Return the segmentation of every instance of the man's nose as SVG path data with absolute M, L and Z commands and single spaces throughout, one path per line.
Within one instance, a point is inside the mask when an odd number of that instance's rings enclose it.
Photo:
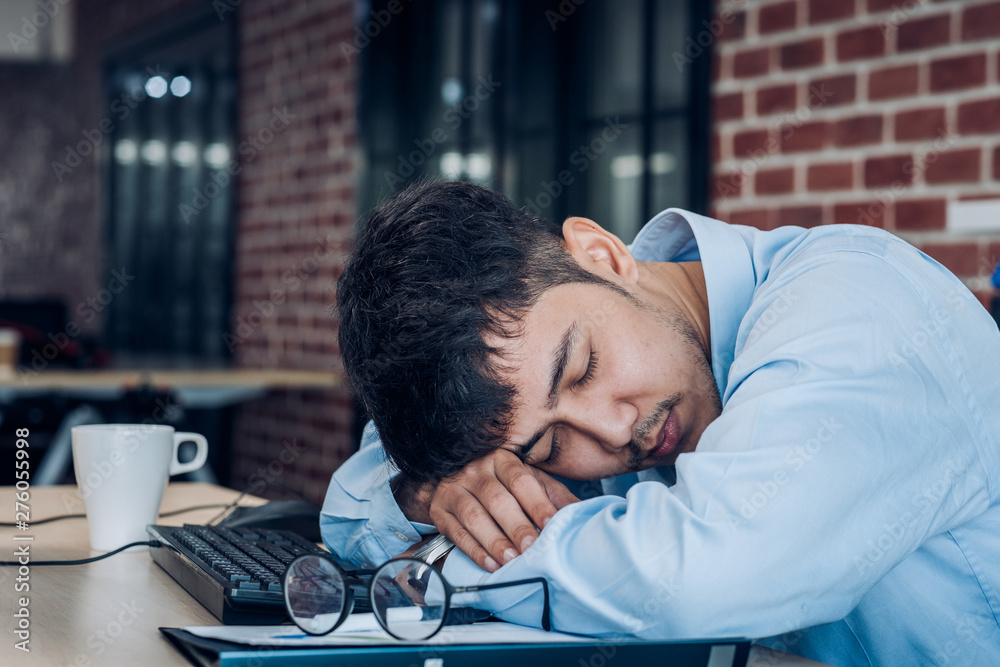
M 581 430 L 599 442 L 602 447 L 611 453 L 616 453 L 631 442 L 633 435 L 633 430 L 638 418 L 638 411 L 632 404 L 622 401 L 598 403 L 594 402 L 589 402 L 580 406 L 579 421 Z

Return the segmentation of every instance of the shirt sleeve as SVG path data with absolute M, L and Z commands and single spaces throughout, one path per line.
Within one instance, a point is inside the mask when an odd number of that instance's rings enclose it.
M 764 637 L 842 619 L 886 572 L 930 538 L 979 514 L 997 500 L 983 451 L 987 439 L 975 403 L 983 388 L 969 385 L 953 340 L 957 330 L 967 342 L 999 347 L 978 302 L 953 279 L 932 277 L 917 285 L 882 258 L 865 255 L 840 261 L 805 261 L 762 286 L 741 328 L 724 396 L 724 413 L 705 430 L 696 452 L 679 456 L 675 486 L 639 482 L 622 498 L 593 498 L 561 509 L 531 548 L 490 576 L 458 551 L 449 556 L 443 572 L 452 584 L 498 583 L 543 576 L 550 586 L 553 629 L 603 636 L 625 635 L 669 639 L 729 636 Z M 527 585 L 481 593 L 477 603 L 516 623 L 539 626 L 542 608 L 541 586 Z
M 369 422 L 364 430 L 360 449 L 333 474 L 321 512 L 320 527 L 324 542 L 331 551 L 350 565 L 361 568 L 374 568 L 408 549 L 424 535 L 436 532 L 434 526 L 408 520 L 396 503 L 389 482 L 398 472 L 386 456 L 373 423 Z

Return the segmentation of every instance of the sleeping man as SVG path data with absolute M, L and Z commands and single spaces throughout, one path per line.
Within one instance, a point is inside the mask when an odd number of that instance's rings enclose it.
M 759 231 L 671 208 L 653 218 L 629 246 L 588 218 L 569 218 L 561 226 L 526 214 L 499 193 L 471 183 L 420 183 L 393 197 L 367 219 L 338 286 L 341 349 L 354 392 L 372 418 L 359 451 L 334 474 L 323 510 L 322 535 L 332 550 L 359 566 L 372 566 L 411 550 L 438 530 L 457 544 L 442 565 L 445 577 L 457 586 L 545 576 L 552 591 L 552 625 L 558 630 L 596 635 L 673 639 L 739 636 L 832 664 L 997 664 L 1000 645 L 1000 331 L 964 284 L 929 257 L 883 230 L 847 225 Z M 541 589 L 514 587 L 482 594 L 477 604 L 514 623 L 538 624 L 541 614 Z

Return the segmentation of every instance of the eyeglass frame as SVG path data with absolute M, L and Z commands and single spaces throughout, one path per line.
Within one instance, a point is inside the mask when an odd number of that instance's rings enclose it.
M 283 595 L 286 611 L 294 624 L 302 631 L 312 636 L 324 636 L 334 631 L 343 624 L 354 609 L 354 586 L 364 585 L 376 619 L 384 631 L 395 639 L 403 641 L 415 641 L 411 639 L 398 636 L 389 629 L 379 613 L 375 612 L 376 606 L 373 599 L 374 583 L 381 570 L 404 561 L 423 568 L 434 568 L 424 561 L 407 557 L 390 560 L 373 570 L 360 570 L 346 571 L 333 558 L 320 554 L 303 554 L 289 563 L 282 578 Z M 288 578 L 293 566 L 298 562 L 310 558 L 322 559 L 329 562 L 341 577 L 345 587 L 343 608 L 337 621 L 330 629 L 323 632 L 313 632 L 298 623 L 291 609 L 288 596 Z M 432 633 L 419 641 L 423 641 L 433 637 L 446 625 L 451 611 L 451 599 L 454 594 L 469 593 L 529 584 L 541 584 L 543 593 L 542 629 L 551 632 L 550 611 L 550 600 L 548 584 L 544 577 L 536 577 L 507 582 L 466 586 L 454 586 L 445 577 L 442 572 L 437 571 L 445 592 L 444 607 L 440 624 Z M 362 577 L 371 576 L 367 583 Z

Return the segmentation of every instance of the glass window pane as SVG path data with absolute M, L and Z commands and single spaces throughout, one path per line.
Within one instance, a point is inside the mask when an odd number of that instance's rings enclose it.
M 690 204 L 689 199 L 689 184 L 690 162 L 688 150 L 688 142 L 687 121 L 682 118 L 675 118 L 657 122 L 654 127 L 653 142 L 653 149 L 649 162 L 652 184 L 652 202 L 654 214 L 669 207 L 689 208 Z
M 590 131 L 586 146 L 574 153 L 570 160 L 574 173 L 586 165 L 587 185 L 587 206 L 582 213 L 618 236 L 626 243 L 630 243 L 643 223 L 642 186 L 642 156 L 640 140 L 641 134 L 639 123 L 633 123 L 619 134 L 609 125 Z
M 567 188 L 558 181 L 555 160 L 554 136 L 549 135 L 535 135 L 522 138 L 512 160 L 514 191 L 510 194 L 517 205 L 523 208 L 530 214 L 551 219 L 556 219 L 557 201 L 567 195 Z M 567 177 L 562 180 L 571 183 Z
M 614 2 L 604 2 L 585 5 L 587 12 L 587 24 L 586 38 L 582 46 L 587 58 L 587 107 L 589 116 L 593 117 L 622 112 L 635 112 L 639 110 L 642 102 L 643 58 L 643 0 L 621 0 Z
M 496 32 L 500 19 L 500 10 L 495 0 L 477 0 L 466 10 L 472 12 L 470 19 L 471 27 L 471 64 L 466 96 L 461 103 L 462 107 L 461 111 L 468 115 L 470 136 L 473 143 L 490 143 L 496 127 L 493 111 L 499 98 L 495 95 L 502 94 L 504 81 L 497 71 L 496 44 Z
M 691 65 L 690 59 L 707 56 L 707 50 L 702 46 L 697 47 L 700 51 L 689 45 L 686 40 L 689 30 L 688 0 L 661 0 L 655 4 L 656 37 L 655 41 L 654 90 L 654 104 L 657 109 L 673 108 L 683 106 L 686 102 Z M 705 40 L 705 36 L 696 35 L 692 38 Z M 712 37 L 706 28 L 705 34 Z

